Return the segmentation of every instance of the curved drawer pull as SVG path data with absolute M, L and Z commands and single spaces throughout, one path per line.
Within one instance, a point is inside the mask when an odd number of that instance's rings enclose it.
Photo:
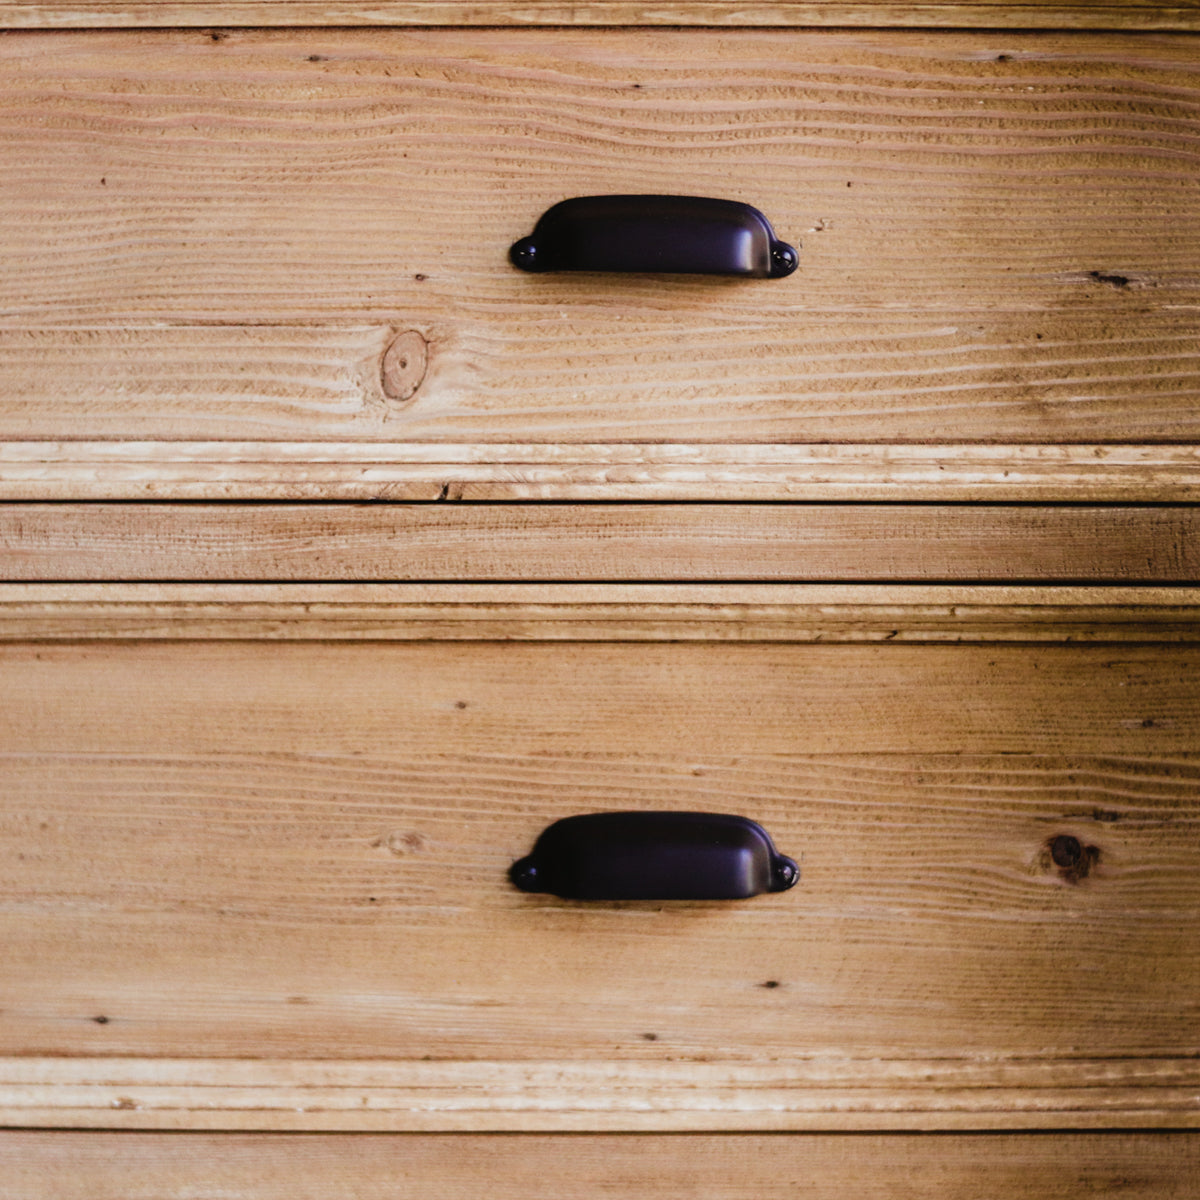
M 688 812 L 607 812 L 568 817 L 545 828 L 530 855 L 516 862 L 509 873 L 514 884 L 523 891 L 551 893 L 567 899 L 596 900 L 739 899 L 792 887 L 800 877 L 796 861 L 777 853 L 768 833 L 755 822 L 741 816 Z
M 768 219 L 757 209 L 744 203 L 710 198 L 648 195 L 612 195 L 571 198 L 554 205 L 540 217 L 531 235 L 516 242 L 509 251 L 512 263 L 520 269 L 534 272 L 572 270 L 595 271 L 695 273 L 777 278 L 791 274 L 799 263 L 795 248 L 777 239 Z

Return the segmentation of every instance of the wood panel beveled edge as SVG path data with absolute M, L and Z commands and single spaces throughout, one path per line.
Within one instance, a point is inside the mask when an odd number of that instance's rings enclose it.
M 1051 445 L 1033 444 L 665 444 L 162 442 L 21 442 L 0 443 L 0 501 L 188 500 L 529 501 L 545 500 L 782 501 L 1200 502 L 1200 444 Z
M 797 1060 L 793 1062 L 467 1061 L 350 1061 L 15 1057 L 0 1059 L 0 1125 L 10 1127 L 409 1131 L 785 1131 L 1200 1127 L 1200 1059 L 1161 1059 Z
M 845 643 L 1086 642 L 1200 642 L 1200 587 L 937 586 L 869 584 L 826 585 L 654 584 L 314 584 L 0 583 L 0 642 L 83 640 L 300 640 L 752 641 Z

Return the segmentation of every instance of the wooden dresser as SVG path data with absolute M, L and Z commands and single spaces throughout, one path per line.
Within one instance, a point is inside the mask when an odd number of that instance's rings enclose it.
M 776 1192 L 869 1199 L 1194 1198 L 1200 1165 L 1200 140 L 1200 6 L 1190 4 L 595 3 L 293 0 L 0 0 L 0 789 L 0 1200 L 299 1200 L 352 1197 L 754 1200 Z M 801 869 L 796 888 L 743 901 L 583 902 L 517 891 L 507 871 L 552 820 L 604 810 L 730 812 L 760 820 Z M 558 200 L 609 194 L 711 196 L 756 205 L 800 255 L 787 279 L 515 270 L 508 250 Z

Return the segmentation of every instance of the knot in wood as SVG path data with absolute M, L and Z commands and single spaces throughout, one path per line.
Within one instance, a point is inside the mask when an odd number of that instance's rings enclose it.
M 1061 834 L 1050 838 L 1046 844 L 1046 849 L 1051 863 L 1056 867 L 1061 878 L 1067 883 L 1076 884 L 1086 878 L 1100 857 L 1100 849 L 1093 845 L 1085 845 L 1077 838 L 1068 834 Z
M 421 332 L 409 330 L 400 333 L 393 339 L 384 354 L 381 365 L 381 384 L 384 395 L 392 401 L 403 402 L 413 398 L 424 379 L 428 363 L 428 344 Z
M 395 830 L 386 835 L 375 843 L 385 846 L 393 855 L 402 856 L 423 851 L 426 844 L 425 838 L 419 833 L 413 831 Z

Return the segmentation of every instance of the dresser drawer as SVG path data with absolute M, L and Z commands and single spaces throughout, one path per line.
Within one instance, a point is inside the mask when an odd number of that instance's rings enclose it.
M 6 955 L 0 1035 L 0 1115 L 18 1124 L 380 1129 L 656 1129 L 935 1128 L 1196 1123 L 1200 832 L 1200 654 L 1195 593 L 1184 589 L 580 587 L 108 585 L 87 588 L 7 585 L 0 600 L 4 693 L 0 911 Z M 549 822 L 577 812 L 623 809 L 729 811 L 759 819 L 803 870 L 797 889 L 741 902 L 581 903 L 517 892 L 506 873 Z
M 1195 28 L 1192 10 L 1136 4 L 691 3 L 670 11 L 626 1 L 468 5 L 452 0 L 163 2 L 0 0 L 0 52 L 0 1163 L 0 1200 L 353 1196 L 758 1197 L 781 1189 L 821 1197 L 1190 1197 L 1200 1152 L 1200 636 L 1195 497 L 1200 483 L 1200 191 L 1195 160 L 1200 44 L 1195 35 L 1029 32 L 1029 27 Z M 802 870 L 795 889 L 742 901 L 574 901 L 517 891 L 507 873 L 552 820 L 599 810 L 737 812 L 761 821 Z M 507 251 L 559 199 L 609 192 L 723 197 L 761 207 L 801 261 L 787 280 L 516 271 Z M 442 28 L 44 32 L 49 25 L 208 25 L 425 23 Z M 621 23 L 781 25 L 782 29 L 618 28 Z M 949 24 L 959 31 L 802 28 L 858 24 Z M 346 500 L 594 503 L 344 504 Z
M 1200 382 L 1194 310 L 1200 299 L 1200 192 L 1194 154 L 1200 44 L 1190 35 L 751 30 L 335 30 L 10 33 L 0 44 L 0 135 L 5 165 L 0 221 L 0 439 L 0 490 L 7 497 L 501 497 L 625 494 L 681 498 L 868 496 L 1195 498 Z M 628 192 L 720 196 L 757 205 L 800 251 L 800 271 L 785 280 L 577 273 L 527 275 L 508 264 L 508 249 L 550 205 L 568 196 Z

